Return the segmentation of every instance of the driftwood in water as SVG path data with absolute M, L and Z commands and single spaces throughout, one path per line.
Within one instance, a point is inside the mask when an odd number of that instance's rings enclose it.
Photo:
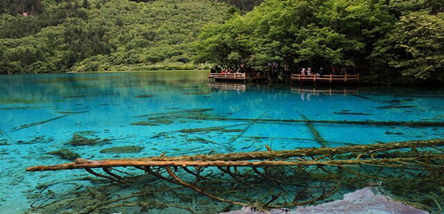
M 444 139 L 435 139 L 433 140 L 428 140 L 408 141 L 392 143 L 384 143 L 365 145 L 359 145 L 330 148 L 312 148 L 292 150 L 276 151 L 265 151 L 241 153 L 220 154 L 206 155 L 183 156 L 173 157 L 160 157 L 138 158 L 130 159 L 108 160 L 93 161 L 87 160 L 82 161 L 82 160 L 71 163 L 49 166 L 36 166 L 27 168 L 27 171 L 63 170 L 66 169 L 76 169 L 91 166 L 98 168 L 103 164 L 114 163 L 117 161 L 122 164 L 124 163 L 135 162 L 142 164 L 143 162 L 160 161 L 228 161 L 253 160 L 278 159 L 283 159 L 293 157 L 306 157 L 324 155 L 334 155 L 346 153 L 362 153 L 381 152 L 391 150 L 406 148 L 416 148 L 438 146 L 444 146 Z M 125 166 L 129 166 L 129 164 L 124 164 Z
M 360 120 L 309 120 L 301 119 L 303 120 L 291 119 L 265 119 L 257 118 L 259 119 L 243 118 L 216 117 L 211 116 L 207 117 L 198 117 L 188 116 L 183 118 L 198 120 L 203 120 L 226 121 L 231 121 L 248 122 L 253 120 L 258 123 L 311 123 L 332 124 L 336 124 L 359 125 L 384 126 L 395 126 L 418 127 L 444 127 L 444 122 L 440 121 L 429 121 L 431 122 L 423 121 L 388 121 Z
M 56 117 L 41 121 L 37 122 L 30 123 L 26 124 L 13 128 L 13 131 L 17 131 L 28 128 L 35 126 L 41 125 L 49 122 L 63 118 L 67 116 L 69 116 L 65 114 L 65 115 L 58 116 Z
M 92 160 L 78 159 L 74 162 L 50 166 L 37 166 L 28 168 L 27 171 L 36 171 L 82 169 L 95 176 L 107 179 L 113 182 L 128 184 L 132 182 L 131 177 L 116 168 L 121 167 L 135 167 L 145 173 L 167 182 L 177 184 L 220 202 L 243 206 L 251 206 L 261 209 L 288 207 L 311 204 L 327 199 L 338 191 L 341 185 L 355 186 L 360 184 L 365 186 L 374 183 L 392 189 L 398 190 L 400 184 L 414 188 L 427 188 L 436 190 L 436 185 L 444 185 L 444 180 L 441 176 L 444 172 L 444 139 L 436 139 L 365 145 L 346 146 L 333 148 L 313 148 L 282 151 L 271 151 L 205 155 L 166 157 L 156 157 L 108 160 Z M 234 199 L 227 193 L 222 193 L 223 189 L 228 187 L 239 188 L 238 183 L 245 187 L 244 191 L 255 190 L 248 185 L 263 184 L 264 182 L 276 185 L 275 190 L 281 191 L 267 199 L 240 198 Z M 288 193 L 296 190 L 300 191 L 292 195 L 293 199 L 289 200 Z M 290 191 L 286 190 L 287 186 L 297 186 Z M 210 191 L 218 188 L 223 188 L 217 191 Z M 101 172 L 94 168 L 102 168 Z M 214 185 L 210 189 L 207 185 Z
M 145 167 L 162 166 L 170 166 L 181 167 L 196 166 L 201 167 L 218 166 L 222 166 L 226 167 L 231 166 L 244 167 L 251 166 L 249 167 L 268 166 L 330 166 L 363 165 L 396 164 L 400 162 L 416 161 L 420 161 L 428 159 L 437 160 L 444 160 L 444 154 L 439 155 L 419 155 L 416 157 L 394 158 L 375 159 L 363 160 L 359 159 L 351 160 L 330 160 L 326 161 L 312 160 L 288 161 L 212 161 L 208 161 L 196 160 L 192 161 L 182 160 L 158 161 L 152 160 L 140 160 L 124 159 L 120 160 L 84 161 L 80 161 L 72 163 L 49 166 L 37 166 L 28 168 L 27 171 L 50 171 L 57 170 L 80 169 L 103 168 L 105 169 L 109 167 L 128 167 L 132 166 L 136 167 L 147 166 Z
M 312 122 L 308 122 L 310 121 L 305 115 L 301 114 L 300 115 L 303 119 L 307 121 L 306 123 L 305 123 L 310 132 L 312 133 L 313 137 L 318 144 L 320 144 L 321 147 L 327 147 L 327 141 L 321 136 L 319 132 L 314 126 Z

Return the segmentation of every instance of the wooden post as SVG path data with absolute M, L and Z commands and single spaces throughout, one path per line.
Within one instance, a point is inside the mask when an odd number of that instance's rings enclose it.
M 330 77 L 329 82 L 331 83 L 333 78 L 333 74 L 330 74 Z

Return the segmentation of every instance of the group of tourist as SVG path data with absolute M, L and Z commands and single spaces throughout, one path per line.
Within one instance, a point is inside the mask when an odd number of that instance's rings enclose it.
M 314 73 L 311 67 L 304 68 L 306 67 L 301 68 L 298 72 L 302 75 L 314 75 L 318 76 L 328 74 L 346 74 L 351 72 L 346 69 L 345 67 L 341 67 L 331 66 L 330 68 L 330 72 L 326 73 L 323 67 L 320 67 L 318 71 Z M 351 73 L 354 73 L 353 70 Z
M 310 67 L 306 68 L 302 68 L 300 71 L 301 75 L 312 75 L 312 68 Z M 319 75 L 319 73 L 316 73 L 316 75 Z
M 233 73 L 233 70 L 229 69 L 223 69 L 219 72 L 223 74 L 226 73 Z

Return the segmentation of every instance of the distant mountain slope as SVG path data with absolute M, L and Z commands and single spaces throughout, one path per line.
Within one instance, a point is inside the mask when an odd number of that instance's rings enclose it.
M 4 13 L 0 15 L 0 73 L 23 73 L 62 72 L 75 71 L 79 72 L 92 71 L 101 71 L 121 69 L 166 67 L 193 68 L 192 58 L 191 43 L 195 41 L 203 26 L 210 23 L 221 23 L 230 18 L 236 9 L 223 2 L 207 0 L 167 0 L 143 2 L 137 2 L 125 0 L 88 0 L 68 1 L 42 0 L 43 12 L 38 15 L 31 15 L 27 16 Z

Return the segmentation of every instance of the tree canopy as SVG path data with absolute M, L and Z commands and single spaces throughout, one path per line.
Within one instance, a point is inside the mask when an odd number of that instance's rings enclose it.
M 25 16 L 13 6 L 0 5 L 0 39 L 0 73 L 27 73 L 104 71 L 132 65 L 143 67 L 159 64 L 174 66 L 178 68 L 193 67 L 192 58 L 191 44 L 197 37 L 203 25 L 210 23 L 221 23 L 232 15 L 237 10 L 227 4 L 208 0 L 175 0 L 140 2 L 124 0 L 41 0 L 42 11 Z M 37 0 L 22 0 L 26 2 L 37 2 Z
M 302 67 L 325 68 L 338 67 L 357 70 L 364 74 L 382 79 L 421 80 L 433 80 L 444 81 L 443 67 L 444 61 L 444 2 L 432 0 L 246 0 L 239 1 L 225 0 L 168 0 L 164 1 L 148 0 L 5 0 L 0 3 L 0 73 L 15 73 L 74 72 L 168 68 L 189 69 L 195 68 L 202 62 L 230 67 L 243 66 L 263 72 L 278 72 L 274 76 L 287 75 Z
M 242 16 L 238 15 L 223 24 L 210 25 L 206 27 L 200 35 L 200 41 L 196 42 L 197 60 L 228 66 L 235 64 L 246 64 L 257 69 L 266 70 L 273 64 L 278 64 L 282 67 L 291 67 L 290 71 L 282 70 L 281 72 L 294 72 L 297 68 L 306 66 L 315 67 L 337 66 L 342 67 L 353 67 L 365 73 L 374 73 L 383 75 L 400 76 L 425 80 L 442 80 L 444 73 L 442 65 L 444 61 L 443 36 L 443 9 L 442 4 L 435 1 L 355 0 L 267 0 L 252 11 Z

